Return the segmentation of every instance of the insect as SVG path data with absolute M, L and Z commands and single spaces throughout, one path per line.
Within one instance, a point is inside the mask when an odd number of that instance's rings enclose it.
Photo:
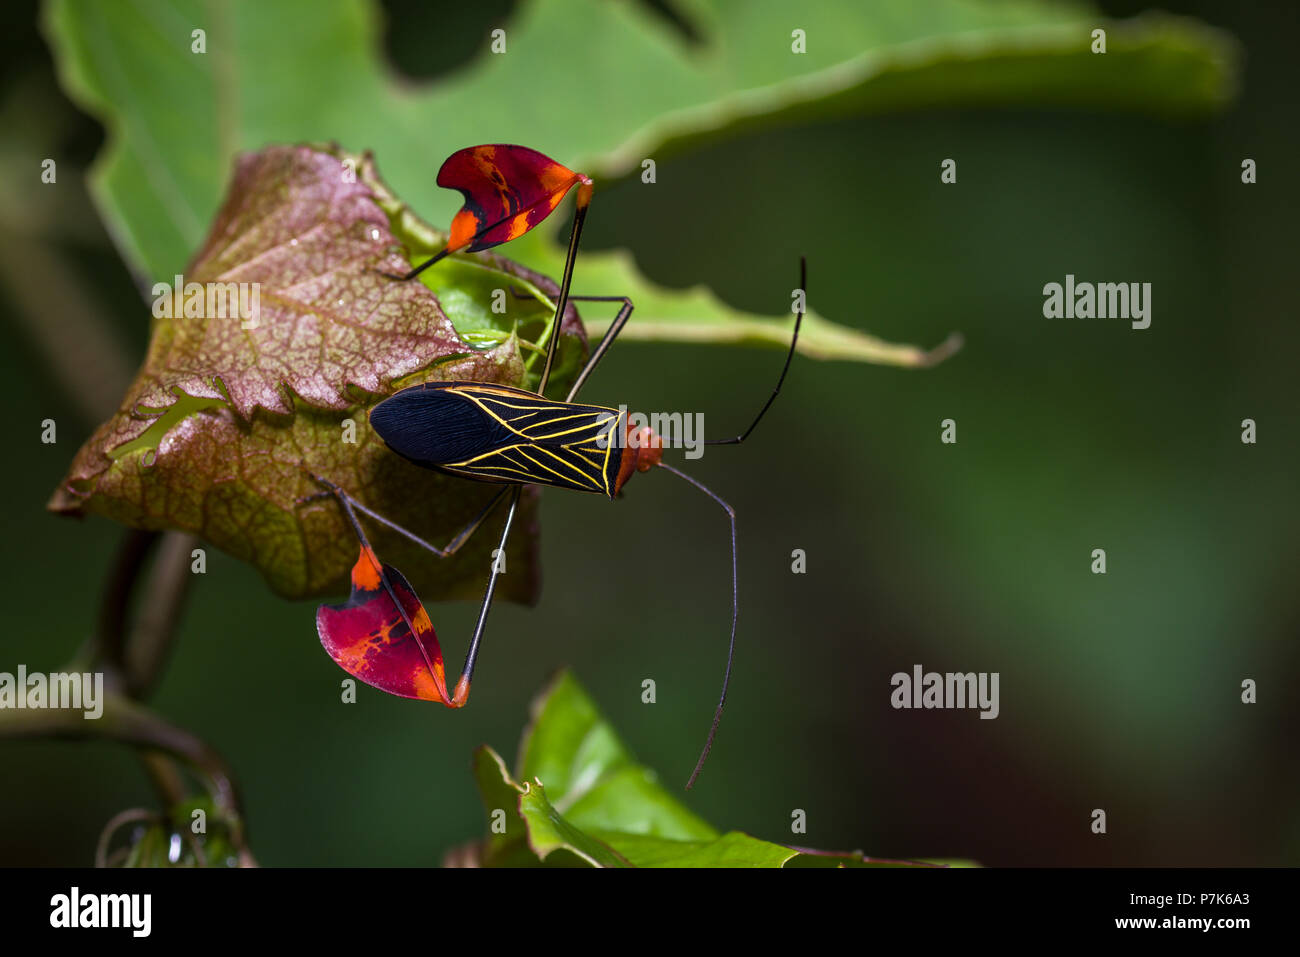
M 520 146 L 492 145 L 461 149 L 443 164 L 437 183 L 461 190 L 467 201 L 453 221 L 447 248 L 395 280 L 410 280 L 451 252 L 484 250 L 516 237 L 541 222 L 576 185 L 577 200 L 567 256 L 546 347 L 546 358 L 537 392 L 473 381 L 434 381 L 404 389 L 375 405 L 369 422 L 391 450 L 421 467 L 503 488 L 446 546 L 435 546 L 361 504 L 333 482 L 314 475 L 327 494 L 337 499 L 361 546 L 351 574 L 352 593 L 346 603 L 318 608 L 317 631 L 329 655 L 350 674 L 389 693 L 461 707 L 466 704 L 501 566 L 494 560 L 461 675 L 449 693 L 440 646 L 427 611 L 401 573 L 379 560 L 364 532 L 359 514 L 387 527 L 442 558 L 454 554 L 507 498 L 508 506 L 497 555 L 504 554 L 522 488 L 529 483 L 617 497 L 633 475 L 657 467 L 678 475 L 725 509 L 732 529 L 732 623 L 722 690 L 706 742 L 686 787 L 692 788 L 711 750 L 725 704 L 734 658 L 738 604 L 736 521 L 732 506 L 697 480 L 662 461 L 665 440 L 652 429 L 632 423 L 624 410 L 576 402 L 577 395 L 631 316 L 634 304 L 626 297 L 570 297 L 569 289 L 583 222 L 591 197 L 593 181 L 532 150 Z M 569 300 L 622 302 L 614 321 L 562 400 L 545 396 L 566 304 Z M 801 260 L 796 319 L 789 349 L 774 389 L 747 429 L 734 437 L 704 441 L 706 445 L 740 444 L 746 440 L 778 396 L 794 354 L 805 309 L 806 264 Z

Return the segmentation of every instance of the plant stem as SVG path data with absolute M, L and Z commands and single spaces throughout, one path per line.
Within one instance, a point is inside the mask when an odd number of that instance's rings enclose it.
M 102 717 L 88 721 L 81 711 L 62 709 L 6 709 L 0 712 L 0 738 L 54 737 L 67 739 L 106 738 L 133 746 L 165 808 L 184 801 L 188 790 L 176 762 L 188 767 L 205 785 L 217 810 L 229 825 L 231 839 L 244 866 L 257 864 L 245 844 L 242 810 L 232 773 L 217 752 L 197 736 L 174 725 L 139 702 L 153 690 L 169 655 L 191 582 L 188 565 L 196 539 L 180 532 L 126 531 L 105 584 L 94 637 L 76 657 L 74 671 L 102 670 L 105 677 L 105 697 Z M 128 627 L 135 588 L 156 545 L 156 556 L 137 602 L 138 613 Z
M 51 737 L 71 740 L 93 738 L 114 740 L 152 753 L 149 762 L 157 762 L 159 752 L 186 765 L 203 781 L 217 808 L 230 827 L 232 842 L 251 861 L 245 846 L 243 818 L 237 789 L 228 766 L 216 751 L 195 735 L 170 723 L 153 711 L 119 693 L 108 693 L 105 699 L 102 717 L 88 721 L 81 711 L 66 709 L 7 709 L 0 713 L 0 739 Z M 180 780 L 172 773 L 154 780 L 169 792 Z
M 95 636 L 91 649 L 91 664 L 107 664 L 120 673 L 125 673 L 127 638 L 127 620 L 134 583 L 140 574 L 151 550 L 159 537 L 159 532 L 128 529 L 124 535 L 104 586 Z
M 178 532 L 167 532 L 162 537 L 155 560 L 138 605 L 139 609 L 126 650 L 124 665 L 127 692 L 132 698 L 143 699 L 152 692 L 169 655 L 193 577 L 190 572 L 191 554 L 197 542 L 196 537 Z

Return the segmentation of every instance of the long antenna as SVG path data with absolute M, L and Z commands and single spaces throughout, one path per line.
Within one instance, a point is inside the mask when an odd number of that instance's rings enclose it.
M 802 295 L 800 302 L 801 308 L 796 314 L 796 321 L 790 345 L 783 368 L 776 384 L 766 402 L 749 426 L 743 433 L 732 438 L 716 440 L 706 440 L 703 445 L 725 445 L 740 444 L 747 438 L 764 416 L 779 394 L 795 352 L 799 333 L 806 310 L 807 287 L 806 274 L 806 258 L 801 256 L 800 261 L 800 282 L 799 291 Z
M 725 704 L 733 667 L 738 613 L 738 588 L 736 518 L 734 510 L 727 502 L 696 479 L 661 461 L 658 466 L 680 477 L 706 494 L 725 510 L 730 520 L 732 556 L 732 620 L 726 667 L 720 697 L 705 744 L 695 767 L 686 785 L 687 791 L 693 787 L 712 748 Z
M 712 748 L 725 704 L 733 667 L 738 613 L 738 555 L 736 531 L 736 519 L 734 509 L 723 499 L 696 479 L 661 461 L 658 466 L 676 475 L 702 491 L 722 507 L 729 517 L 731 529 L 732 563 L 732 622 L 726 667 L 720 697 L 704 747 L 686 786 L 688 790 L 693 787 Z M 806 257 L 800 257 L 799 306 L 790 345 L 781 373 L 771 394 L 755 418 L 744 432 L 730 439 L 706 441 L 706 445 L 740 444 L 747 438 L 771 406 L 779 393 L 795 353 L 800 329 L 806 310 L 807 285 Z

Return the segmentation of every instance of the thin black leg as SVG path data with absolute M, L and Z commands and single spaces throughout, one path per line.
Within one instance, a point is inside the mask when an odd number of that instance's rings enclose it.
M 583 385 L 602 359 L 629 319 L 634 309 L 633 301 L 627 296 L 570 295 L 567 300 L 571 302 L 619 302 L 623 304 L 597 348 L 591 355 L 572 386 L 565 401 L 572 402 Z M 532 298 L 532 294 L 519 292 L 511 287 L 516 298 Z
M 493 557 L 491 573 L 472 639 L 468 650 L 463 669 L 452 696 L 452 707 L 460 707 L 464 705 L 468 697 L 486 623 L 487 617 L 491 607 L 498 578 L 500 563 L 497 557 L 504 555 L 517 505 L 524 486 L 518 485 L 513 487 L 505 523 L 497 552 Z
M 582 191 L 590 187 L 580 187 L 575 210 L 573 224 L 558 298 L 547 345 L 547 356 L 537 391 L 537 395 L 544 395 L 556 354 L 563 319 L 569 297 L 569 291 L 583 224 L 588 206 L 589 194 Z
M 490 515 L 509 491 L 508 486 L 497 492 L 482 510 L 443 547 L 439 548 L 394 522 L 352 499 L 352 506 L 358 511 L 380 524 L 398 533 L 404 537 L 441 558 L 446 558 L 455 554 Z
M 589 357 L 587 362 L 577 377 L 566 398 L 566 402 L 572 402 L 590 375 L 605 355 L 631 316 L 634 306 L 630 298 L 623 296 L 601 296 L 579 297 L 570 297 L 575 300 L 588 301 L 616 301 L 624 303 L 600 343 Z
M 445 248 L 432 257 L 403 275 L 396 275 L 380 271 L 380 274 L 390 279 L 397 281 L 408 281 L 415 278 L 426 269 L 435 264 L 449 254 L 450 250 Z

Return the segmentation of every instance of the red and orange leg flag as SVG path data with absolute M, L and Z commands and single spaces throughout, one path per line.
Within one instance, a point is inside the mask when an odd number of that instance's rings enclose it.
M 579 186 L 578 205 L 583 208 L 589 203 L 593 182 L 583 174 L 572 171 L 539 152 L 522 146 L 494 144 L 465 148 L 451 155 L 443 164 L 437 178 L 438 186 L 459 190 L 465 196 L 465 204 L 452 221 L 448 246 L 449 251 L 481 251 L 517 238 L 545 220 L 573 186 Z
M 583 173 L 575 172 L 535 150 L 518 145 L 488 144 L 465 148 L 450 155 L 439 170 L 437 185 L 461 191 L 466 201 L 452 221 L 447 247 L 402 276 L 389 276 L 400 281 L 409 281 L 450 253 L 483 251 L 516 238 L 544 221 L 573 187 L 578 187 L 573 224 L 553 320 L 546 349 L 546 359 L 537 393 L 543 395 L 552 369 L 583 223 L 594 189 L 592 180 Z
M 409 280 L 450 253 L 482 251 L 517 238 L 546 219 L 573 187 L 578 186 L 577 209 L 584 212 L 590 201 L 593 188 L 592 180 L 584 174 L 573 171 L 535 150 L 521 146 L 505 144 L 489 144 L 465 148 L 452 154 L 440 168 L 436 181 L 439 186 L 459 190 L 466 202 L 453 219 L 446 248 L 398 279 Z
M 352 592 L 346 603 L 320 606 L 316 614 L 319 638 L 330 657 L 348 673 L 371 686 L 397 696 L 439 702 L 456 708 L 447 692 L 442 654 L 430 617 L 412 588 L 397 569 L 381 563 L 369 545 L 363 543 L 351 574 Z M 401 611 L 393 598 L 401 601 Z

